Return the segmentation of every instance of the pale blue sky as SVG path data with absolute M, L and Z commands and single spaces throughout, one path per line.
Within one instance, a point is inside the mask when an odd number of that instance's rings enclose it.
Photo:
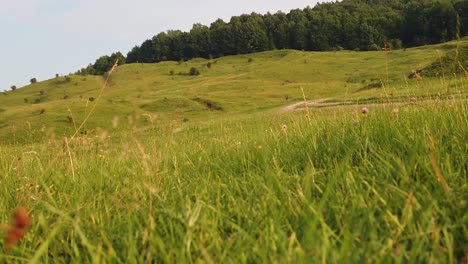
M 140 44 L 145 40 L 162 31 L 173 29 L 189 30 L 195 22 L 207 25 L 219 18 L 228 21 L 231 16 L 254 12 L 263 14 L 269 11 L 273 13 L 279 10 L 287 12 L 292 9 L 313 6 L 320 1 L 306 0 L 238 0 L 234 1 L 194 0 L 165 1 L 147 0 L 0 0 L 0 87 L 0 91 L 7 90 L 13 85 L 20 87 L 29 83 L 30 79 L 34 77 L 40 81 L 55 77 L 56 73 L 63 75 L 73 72 L 95 61 L 100 56 L 120 50 L 124 55 L 134 46 Z

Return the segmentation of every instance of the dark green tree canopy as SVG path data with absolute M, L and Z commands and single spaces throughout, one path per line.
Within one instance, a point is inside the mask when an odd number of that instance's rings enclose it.
M 209 27 L 195 23 L 190 31 L 171 30 L 160 33 L 132 49 L 125 58 L 120 52 L 98 58 L 94 64 L 80 70 L 79 74 L 103 74 L 111 68 L 116 59 L 121 63 L 152 63 L 169 60 L 175 61 L 186 60 L 198 57 L 208 58 L 278 49 L 294 49 L 312 51 L 321 51 L 346 49 L 351 50 L 374 50 L 383 47 L 398 48 L 439 43 L 454 39 L 459 35 L 466 36 L 468 32 L 468 0 L 344 0 L 340 2 L 320 3 L 311 8 L 295 9 L 286 14 L 282 12 L 262 15 L 255 13 L 232 17 L 228 23 L 218 18 Z

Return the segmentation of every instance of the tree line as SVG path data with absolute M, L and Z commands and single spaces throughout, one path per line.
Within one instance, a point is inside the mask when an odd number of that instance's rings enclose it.
M 229 23 L 219 19 L 209 25 L 194 24 L 190 31 L 171 30 L 162 32 L 134 47 L 126 56 L 119 52 L 99 57 L 96 62 L 78 71 L 77 74 L 103 74 L 111 68 L 116 59 L 121 63 L 154 63 L 164 61 L 176 61 L 187 60 L 198 57 L 209 58 L 279 49 L 292 49 L 310 51 L 351 50 L 378 50 L 385 47 L 394 49 L 439 43 L 468 35 L 468 0 L 344 0 L 339 2 L 317 4 L 313 8 L 295 9 L 287 13 L 279 11 L 273 14 L 269 13 L 262 15 L 254 13 L 231 17 Z

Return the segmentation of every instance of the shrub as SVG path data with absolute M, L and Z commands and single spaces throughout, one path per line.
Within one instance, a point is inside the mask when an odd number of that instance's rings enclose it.
M 24 98 L 24 102 L 27 103 L 28 103 L 28 98 Z
M 14 85 L 13 85 L 10 87 L 12 91 L 16 90 L 18 88 Z
M 403 45 L 401 40 L 399 39 L 391 39 L 389 45 L 390 43 L 391 48 L 395 50 L 402 49 Z
M 200 75 L 200 71 L 198 69 L 194 67 L 192 67 L 189 72 L 189 75 L 194 76 L 196 76 Z
M 368 50 L 373 51 L 377 51 L 381 50 L 381 47 L 374 43 L 372 44 L 368 47 Z
M 211 68 L 212 64 L 211 62 L 208 62 L 206 66 L 208 67 L 206 68 Z
M 33 84 L 37 82 L 37 79 L 35 78 L 31 78 L 30 81 L 31 84 Z
M 338 45 L 339 46 L 335 46 L 333 49 L 333 51 L 342 51 L 345 49 L 343 47 Z

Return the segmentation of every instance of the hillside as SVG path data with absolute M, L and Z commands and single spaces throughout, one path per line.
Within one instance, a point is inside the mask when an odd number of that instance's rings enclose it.
M 4 92 L 0 97 L 0 138 L 6 142 L 25 142 L 42 138 L 37 134 L 29 135 L 24 131 L 53 131 L 59 134 L 70 134 L 83 119 L 94 103 L 98 104 L 96 111 L 83 130 L 97 128 L 111 128 L 113 118 L 127 119 L 134 118 L 143 125 L 145 121 L 139 119 L 145 113 L 156 115 L 159 120 L 173 120 L 177 122 L 187 122 L 209 118 L 273 111 L 278 108 L 303 99 L 304 94 L 307 99 L 327 98 L 331 101 L 350 101 L 356 102 L 388 97 L 390 93 L 394 98 L 422 95 L 427 96 L 454 87 L 451 92 L 466 92 L 466 87 L 459 87 L 456 80 L 450 80 L 443 89 L 437 79 L 407 79 L 411 72 L 420 70 L 435 63 L 447 52 L 454 52 L 457 42 L 451 42 L 443 44 L 386 52 L 382 51 L 364 52 L 345 51 L 333 52 L 305 52 L 290 50 L 276 50 L 247 55 L 229 56 L 211 60 L 197 59 L 185 62 L 163 62 L 155 64 L 131 64 L 119 66 L 111 76 L 110 86 L 105 89 L 102 98 L 96 100 L 103 83 L 103 77 L 74 75 L 56 78 L 24 87 L 15 91 Z M 189 72 L 193 66 L 202 74 L 190 77 Z M 458 43 L 463 47 L 468 47 L 468 38 Z
M 121 65 L 111 72 L 109 86 L 103 86 L 104 77 L 74 75 L 56 78 L 0 94 L 0 263 L 467 263 L 468 228 L 467 224 L 468 120 L 466 54 L 468 39 L 460 41 L 396 51 L 352 52 L 308 52 L 281 50 L 207 60 Z M 81 129 L 77 130 L 86 116 L 90 117 Z

